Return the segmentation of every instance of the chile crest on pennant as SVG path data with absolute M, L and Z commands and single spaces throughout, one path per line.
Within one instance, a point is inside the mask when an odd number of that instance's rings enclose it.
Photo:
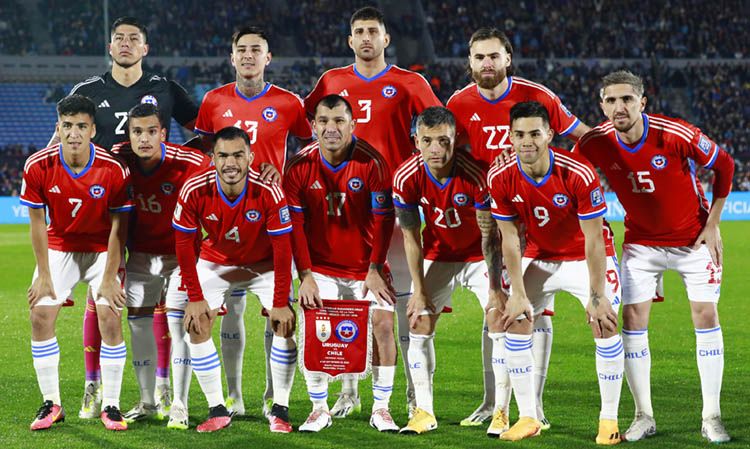
M 357 324 L 351 320 L 343 320 L 336 326 L 335 333 L 337 338 L 341 341 L 345 343 L 349 343 L 353 341 L 357 338 L 359 331 Z

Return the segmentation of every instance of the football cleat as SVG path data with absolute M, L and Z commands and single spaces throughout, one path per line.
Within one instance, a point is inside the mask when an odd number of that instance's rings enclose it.
M 101 413 L 101 420 L 105 426 L 106 429 L 116 431 L 123 431 L 128 429 L 128 423 L 124 419 L 118 407 L 112 406 L 107 406 Z
M 329 411 L 321 408 L 317 409 L 314 409 L 303 424 L 299 426 L 298 430 L 301 432 L 317 432 L 332 425 L 331 415 Z
M 521 417 L 511 428 L 501 434 L 499 438 L 503 440 L 512 441 L 520 440 L 529 437 L 539 436 L 541 432 L 541 423 L 536 419 L 529 417 Z
M 142 402 L 137 402 L 134 407 L 123 415 L 123 418 L 126 422 L 131 423 L 135 421 L 144 419 L 148 418 L 157 414 L 157 408 L 155 405 Z
M 79 418 L 84 419 L 94 419 L 100 416 L 102 387 L 100 381 L 87 381 L 85 385 L 85 389 L 81 407 L 79 414 Z
M 627 441 L 637 441 L 649 436 L 656 434 L 655 422 L 654 418 L 643 413 L 637 413 L 629 428 L 622 434 L 622 438 Z
M 509 418 L 507 412 L 502 409 L 498 409 L 493 416 L 491 423 L 486 432 L 489 438 L 499 438 L 501 434 L 509 429 Z
M 216 431 L 231 425 L 231 421 L 232 419 L 226 407 L 220 404 L 220 405 L 210 408 L 208 417 L 202 424 L 198 425 L 197 430 L 199 432 L 209 432 Z
M 169 419 L 167 426 L 168 429 L 187 430 L 189 427 L 189 417 L 187 408 L 179 401 L 175 401 L 172 405 L 170 410 Z
M 399 431 L 399 427 L 395 424 L 390 413 L 389 409 L 385 408 L 380 408 L 372 412 L 370 420 L 370 426 L 380 432 L 394 433 Z
M 172 404 L 171 389 L 169 384 L 157 385 L 154 396 L 156 407 L 156 419 L 162 420 L 170 416 L 170 411 Z
M 720 415 L 715 415 L 703 420 L 701 432 L 702 436 L 712 443 L 722 443 L 729 442 L 731 438 L 723 425 Z
M 270 424 L 270 431 L 273 433 L 290 433 L 293 429 L 289 422 L 288 407 L 283 406 L 276 404 L 272 404 L 269 420 Z
M 545 417 L 543 409 L 541 406 L 537 405 L 537 419 L 540 423 L 541 427 L 542 430 L 546 430 L 550 429 L 551 425 L 548 419 Z
M 226 399 L 226 408 L 228 411 L 230 417 L 241 416 L 245 415 L 245 408 L 243 399 L 239 399 L 230 397 Z
M 64 422 L 65 418 L 65 413 L 63 407 L 54 403 L 50 400 L 46 400 L 38 410 L 36 417 L 30 426 L 31 431 L 48 429 L 55 423 Z
M 483 402 L 473 413 L 466 418 L 461 421 L 460 424 L 462 426 L 479 426 L 489 419 L 493 418 L 493 412 L 492 414 L 493 405 L 488 404 Z
M 602 419 L 599 422 L 599 427 L 598 434 L 596 438 L 596 444 L 601 445 L 614 445 L 621 442 L 621 438 L 617 421 L 616 420 Z
M 360 413 L 361 411 L 361 404 L 359 396 L 354 396 L 344 393 L 336 393 L 339 397 L 330 412 L 333 418 L 344 418 L 353 412 Z
M 431 431 L 437 428 L 437 423 L 435 417 L 431 414 L 420 408 L 417 408 L 413 416 L 405 427 L 400 430 L 400 434 L 416 435 Z
M 271 419 L 271 411 L 274 403 L 273 402 L 273 398 L 267 398 L 269 399 L 264 399 L 263 404 L 262 412 L 265 417 L 269 420 Z

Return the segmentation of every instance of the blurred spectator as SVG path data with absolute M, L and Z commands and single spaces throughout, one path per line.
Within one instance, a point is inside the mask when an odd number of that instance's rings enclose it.
M 34 44 L 29 32 L 30 28 L 25 10 L 17 0 L 3 0 L 0 4 L 0 54 L 7 54 L 20 55 L 33 54 L 35 50 Z

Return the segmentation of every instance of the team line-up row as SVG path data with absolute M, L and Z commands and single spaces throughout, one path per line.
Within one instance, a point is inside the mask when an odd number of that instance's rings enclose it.
M 646 113 L 643 80 L 628 72 L 611 72 L 601 82 L 601 108 L 608 120 L 592 130 L 580 121 L 545 87 L 510 75 L 512 49 L 502 31 L 481 28 L 471 37 L 469 62 L 475 82 L 457 92 L 443 109 L 421 76 L 386 64 L 382 51 L 389 41 L 381 13 L 366 7 L 352 16 L 350 42 L 356 58 L 353 65 L 326 72 L 305 101 L 262 80 L 271 55 L 262 29 L 245 28 L 234 35 L 231 55 L 238 81 L 208 92 L 194 121 L 199 145 L 212 155 L 166 142 L 165 110 L 175 104 L 175 90 L 162 78 L 138 72 L 130 86 L 154 91 L 132 101 L 118 126 L 107 126 L 108 106 L 126 95 L 100 99 L 104 92 L 122 90 L 121 78 L 145 56 L 146 31 L 136 20 L 118 19 L 112 29 L 113 72 L 80 84 L 72 95 L 58 103 L 58 144 L 33 154 L 26 163 L 21 201 L 30 208 L 32 241 L 37 267 L 30 291 L 33 360 L 44 401 L 31 430 L 47 428 L 64 419 L 58 384 L 59 350 L 53 326 L 60 307 L 79 281 L 89 282 L 92 299 L 86 313 L 101 331 L 100 370 L 90 369 L 80 417 L 100 417 L 108 429 L 125 430 L 129 421 L 169 413 L 169 428 L 187 429 L 187 386 L 194 371 L 211 410 L 197 431 L 213 431 L 230 425 L 232 414 L 244 413 L 241 389 L 244 290 L 255 293 L 268 313 L 266 414 L 272 432 L 291 432 L 287 403 L 297 361 L 294 311 L 289 305 L 292 257 L 300 278 L 299 299 L 303 308 L 321 307 L 321 298 L 361 299 L 371 302 L 374 343 L 372 426 L 378 430 L 418 434 L 438 428 L 432 404 L 433 338 L 440 313 L 449 308 L 452 291 L 462 285 L 474 291 L 486 312 L 482 344 L 486 399 L 462 424 L 479 425 L 489 420 L 488 435 L 510 441 L 536 435 L 550 425 L 540 405 L 551 340 L 550 314 L 555 292 L 566 289 L 580 300 L 591 323 L 602 403 L 597 444 L 617 444 L 621 439 L 616 416 L 624 371 L 636 403 L 636 416 L 623 438 L 634 441 L 656 433 L 650 397 L 650 358 L 647 325 L 651 302 L 664 269 L 675 269 L 685 280 L 696 330 L 696 348 L 703 395 L 702 434 L 711 441 L 729 441 L 720 418 L 719 400 L 723 363 L 723 345 L 717 310 L 721 277 L 720 210 L 731 187 L 733 160 L 711 140 L 685 121 Z M 343 417 L 360 407 L 356 378 L 345 378 L 337 405 L 328 410 L 327 375 L 306 371 L 305 376 L 313 410 L 298 430 L 315 432 L 331 425 L 331 415 Z M 627 212 L 623 258 L 618 267 L 611 231 L 602 218 L 606 208 L 595 166 L 605 174 Z M 127 305 L 132 354 L 142 400 L 123 416 L 118 407 L 126 352 L 119 311 Z M 388 412 L 397 356 L 394 315 L 407 376 L 408 424 L 400 430 Z M 222 347 L 229 395 L 224 401 L 219 357 L 209 332 L 223 303 L 229 311 L 222 321 Z M 715 171 L 714 202 L 710 207 L 693 175 L 696 163 Z M 154 369 L 157 347 L 152 330 L 161 314 L 173 339 Z M 318 139 L 285 162 L 283 147 L 288 132 L 307 140 L 314 130 Z M 572 152 L 550 147 L 555 131 L 577 142 Z M 510 428 L 507 416 L 511 387 L 519 407 L 519 421 Z M 111 153 L 90 143 L 102 129 L 112 139 Z M 126 238 L 129 252 L 123 289 L 119 272 Z M 617 312 L 623 302 L 623 333 L 619 336 Z M 417 115 L 414 138 L 410 135 L 411 119 Z M 174 392 L 169 394 L 169 360 Z

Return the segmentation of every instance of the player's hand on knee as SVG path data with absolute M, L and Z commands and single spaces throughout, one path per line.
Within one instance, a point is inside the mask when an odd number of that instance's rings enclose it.
M 27 293 L 29 304 L 29 308 L 32 309 L 43 297 L 51 297 L 52 299 L 56 299 L 56 297 L 51 277 L 47 276 L 39 276 L 34 280 L 29 288 Z
M 202 317 L 210 318 L 210 309 L 205 299 L 200 301 L 194 301 L 188 302 L 185 310 L 184 325 L 186 332 L 191 333 L 191 332 L 200 335 L 204 330 L 201 323 Z
M 415 291 L 411 296 L 407 304 L 407 315 L 409 318 L 409 324 L 411 328 L 415 328 L 417 321 L 424 310 L 427 310 L 434 314 L 436 313 L 436 308 L 430 297 L 422 292 Z
M 533 323 L 533 313 L 531 305 L 527 297 L 517 293 L 509 298 L 505 306 L 505 312 L 502 318 L 503 328 L 507 330 L 508 328 L 524 314 L 529 321 Z
M 309 309 L 322 308 L 323 306 L 322 300 L 320 297 L 318 286 L 310 272 L 300 275 L 301 280 L 299 288 L 299 298 L 302 306 Z
M 385 277 L 382 272 L 376 269 L 369 269 L 365 280 L 362 293 L 363 298 L 367 296 L 368 292 L 371 291 L 375 297 L 379 305 L 383 306 L 386 304 L 391 305 L 395 304 L 395 292 L 390 284 Z
M 499 313 L 503 314 L 505 307 L 505 303 L 507 300 L 507 298 L 503 291 L 499 289 L 490 289 L 489 292 L 488 302 L 486 306 L 484 311 L 486 316 L 490 310 L 495 309 Z
M 259 179 L 263 182 L 272 183 L 279 183 L 281 179 L 281 175 L 280 173 L 273 164 L 263 162 L 259 165 L 260 175 Z
M 121 310 L 126 304 L 126 294 L 122 288 L 118 278 L 104 278 L 97 294 L 97 298 L 102 297 L 107 300 L 109 308 L 117 315 L 121 315 Z
M 697 250 L 703 242 L 705 243 L 711 255 L 713 263 L 718 266 L 721 266 L 723 261 L 723 246 L 719 226 L 714 224 L 706 224 L 694 243 L 693 245 L 693 249 Z
M 269 313 L 272 329 L 275 334 L 287 338 L 293 335 L 295 324 L 295 314 L 289 306 L 283 306 L 281 307 L 273 307 Z

